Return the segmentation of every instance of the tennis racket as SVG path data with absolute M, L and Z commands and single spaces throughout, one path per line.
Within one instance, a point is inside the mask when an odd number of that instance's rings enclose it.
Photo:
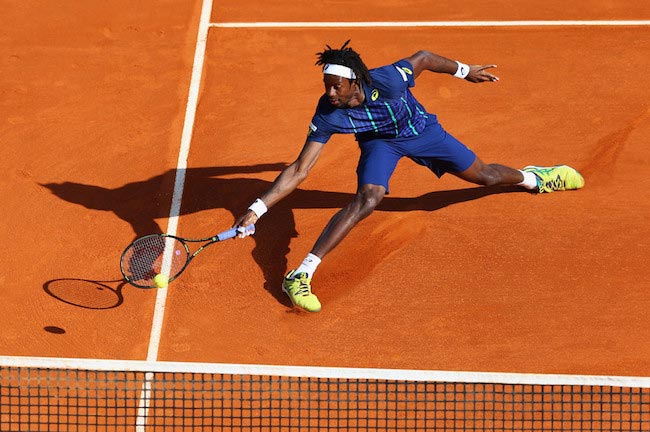
M 132 242 L 122 253 L 120 261 L 120 268 L 125 281 L 137 287 L 148 288 L 158 287 L 154 281 L 155 277 L 160 274 L 168 277 L 168 283 L 176 279 L 188 266 L 192 259 L 207 247 L 215 243 L 236 237 L 239 232 L 238 228 L 233 228 L 213 236 L 200 239 L 188 239 L 166 234 L 154 234 L 141 237 Z M 188 243 L 200 243 L 205 243 L 191 254 Z M 244 229 L 247 234 L 253 234 L 255 229 L 253 224 Z

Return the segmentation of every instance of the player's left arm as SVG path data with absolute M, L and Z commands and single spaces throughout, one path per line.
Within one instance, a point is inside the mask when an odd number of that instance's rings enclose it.
M 494 82 L 499 80 L 499 78 L 487 71 L 489 69 L 498 67 L 494 64 L 482 65 L 467 65 L 463 64 L 426 50 L 422 50 L 405 59 L 413 66 L 414 79 L 416 78 L 425 70 L 438 73 L 445 73 L 456 76 L 465 75 L 465 80 L 476 83 L 483 82 Z M 469 70 L 463 70 L 463 68 L 469 68 Z

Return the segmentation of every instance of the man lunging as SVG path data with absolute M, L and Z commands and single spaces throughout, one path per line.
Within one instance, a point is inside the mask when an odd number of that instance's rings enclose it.
M 542 193 L 583 188 L 585 179 L 574 169 L 565 165 L 549 167 L 528 166 L 520 170 L 497 164 L 486 164 L 472 151 L 442 128 L 435 115 L 428 112 L 415 98 L 409 89 L 415 85 L 415 79 L 424 71 L 449 74 L 473 83 L 498 81 L 497 77 L 487 71 L 496 65 L 467 65 L 427 51 L 419 51 L 411 56 L 386 66 L 369 70 L 347 41 L 339 50 L 329 47 L 318 55 L 317 65 L 322 66 L 325 91 L 318 102 L 316 111 L 309 126 L 309 134 L 297 159 L 280 173 L 269 190 L 254 202 L 245 214 L 236 219 L 235 226 L 247 226 L 254 223 L 270 208 L 293 191 L 307 176 L 331 136 L 336 133 L 354 134 L 361 151 L 357 168 L 358 186 L 354 199 L 331 218 L 314 245 L 299 267 L 287 273 L 282 287 L 294 304 L 308 311 L 317 312 L 322 308 L 318 298 L 311 290 L 311 280 L 318 266 L 327 253 L 337 246 L 356 224 L 371 213 L 389 190 L 389 180 L 399 160 L 404 156 L 426 167 L 439 177 L 447 172 L 469 182 L 483 186 L 518 185 L 529 190 Z

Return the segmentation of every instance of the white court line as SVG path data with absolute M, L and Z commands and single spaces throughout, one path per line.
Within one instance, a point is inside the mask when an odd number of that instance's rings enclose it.
M 210 27 L 229 28 L 294 28 L 298 27 L 305 28 L 353 28 L 376 27 L 520 27 L 543 26 L 650 26 L 650 20 L 532 20 L 528 21 L 438 21 L 374 22 L 234 22 L 210 23 Z
M 201 14 L 191 78 L 179 153 L 176 170 L 176 175 L 167 231 L 168 235 L 176 235 L 181 206 L 184 185 L 188 159 L 198 101 L 199 90 L 204 62 L 207 36 L 212 8 L 212 0 L 204 0 Z M 148 361 L 157 361 L 167 289 L 157 289 L 156 303 L 147 357 Z
M 571 375 L 567 374 L 550 374 L 425 370 L 365 368 L 333 367 L 291 366 L 272 365 L 180 362 L 117 360 L 66 358 L 30 357 L 0 356 L 0 368 L 5 367 L 80 370 L 107 371 L 133 371 L 151 373 L 178 373 L 238 375 L 245 375 L 271 377 L 294 377 L 366 380 L 388 380 L 422 382 L 475 383 L 516 384 L 538 385 L 605 386 L 632 388 L 650 388 L 650 377 L 644 376 Z
M 181 140 L 181 144 L 177 161 L 175 181 L 167 230 L 167 234 L 176 235 L 181 206 L 188 159 L 198 101 L 199 91 L 205 55 L 207 37 L 212 9 L 212 0 L 204 0 L 202 6 L 188 97 Z M 167 288 L 162 288 L 157 290 L 156 300 L 149 341 L 147 361 L 152 362 L 157 361 L 164 317 L 167 293 Z M 154 376 L 148 373 L 143 384 L 139 402 L 136 423 L 136 432 L 144 432 L 151 398 L 151 380 Z
M 198 101 L 199 90 L 204 62 L 207 36 L 212 8 L 212 0 L 204 0 L 200 20 L 197 40 L 184 122 L 179 153 L 176 170 L 176 175 L 167 231 L 168 235 L 176 235 L 181 206 L 184 185 L 188 159 Z M 157 290 L 156 302 L 147 357 L 147 361 L 157 361 L 167 291 L 167 287 Z

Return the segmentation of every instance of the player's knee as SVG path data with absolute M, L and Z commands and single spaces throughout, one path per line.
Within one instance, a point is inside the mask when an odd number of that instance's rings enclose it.
M 477 157 L 470 167 L 463 171 L 454 174 L 461 178 L 472 183 L 484 186 L 491 186 L 496 184 L 501 180 L 498 171 L 492 166 L 488 164 L 485 164 Z
M 385 189 L 383 186 L 375 185 L 364 185 L 357 194 L 356 198 L 362 218 L 368 215 L 379 205 L 385 194 Z

